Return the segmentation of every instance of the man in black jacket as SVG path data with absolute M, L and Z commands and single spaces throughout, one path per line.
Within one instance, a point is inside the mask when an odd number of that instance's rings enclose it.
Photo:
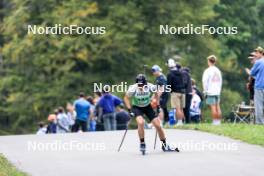
M 178 126 L 184 125 L 183 124 L 183 119 L 185 118 L 183 110 L 184 107 L 185 109 L 185 98 L 186 90 L 185 86 L 183 73 L 180 68 L 177 68 L 176 65 L 175 61 L 173 59 L 169 59 L 168 62 L 168 66 L 170 70 L 170 71 L 167 76 L 167 85 L 170 85 L 171 87 L 171 107 L 176 109 L 177 125 Z

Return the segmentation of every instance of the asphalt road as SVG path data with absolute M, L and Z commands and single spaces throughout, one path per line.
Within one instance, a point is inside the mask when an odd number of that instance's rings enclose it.
M 173 146 L 179 146 L 181 153 L 165 153 L 160 150 L 159 142 L 156 150 L 153 149 L 155 130 L 146 130 L 147 155 L 143 156 L 139 153 L 137 133 L 135 130 L 129 130 L 124 145 L 118 154 L 117 149 L 124 131 L 87 133 L 71 134 L 59 135 L 61 134 L 38 136 L 34 135 L 4 136 L 0 137 L 0 153 L 2 153 L 16 166 L 20 169 L 34 176 L 118 176 L 134 176 L 138 175 L 165 176 L 179 176 L 183 175 L 188 176 L 227 176 L 231 175 L 248 176 L 262 176 L 264 171 L 264 148 L 257 146 L 248 144 L 235 140 L 229 138 L 196 131 L 184 130 L 166 130 L 168 142 Z

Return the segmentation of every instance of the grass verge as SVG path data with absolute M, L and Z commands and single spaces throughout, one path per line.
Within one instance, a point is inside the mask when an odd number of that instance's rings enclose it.
M 8 162 L 8 161 L 1 153 L 0 156 L 0 176 L 27 176 L 27 174 L 20 171 L 14 166 Z
M 264 126 L 259 125 L 241 124 L 231 124 L 225 123 L 227 124 L 222 124 L 219 126 L 214 126 L 210 124 L 190 124 L 179 127 L 175 127 L 178 129 L 185 129 L 198 130 L 216 134 L 230 137 L 234 139 L 236 139 L 252 144 L 260 145 L 260 146 L 264 147 Z

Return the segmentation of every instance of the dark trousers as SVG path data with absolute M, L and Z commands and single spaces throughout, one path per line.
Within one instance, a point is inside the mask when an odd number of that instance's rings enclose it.
M 105 125 L 101 122 L 97 122 L 96 125 L 96 131 L 105 131 L 104 126 Z
M 73 133 L 74 132 L 78 132 L 80 128 L 82 128 L 80 129 L 84 132 L 87 132 L 87 121 L 84 121 L 77 119 L 76 118 L 75 123 L 72 128 Z
M 182 110 L 184 110 L 185 120 L 186 123 L 190 123 L 190 109 L 192 97 L 192 94 L 186 94 L 186 104 L 184 109 Z
M 200 115 L 195 115 L 191 117 L 191 122 L 194 123 L 199 123 L 200 121 Z
M 164 122 L 168 122 L 169 121 L 169 117 L 167 107 L 161 107 L 162 111 L 163 109 L 164 117 Z
M 160 104 L 162 111 L 163 109 L 164 117 L 164 122 L 168 122 L 169 120 L 169 115 L 167 107 L 167 103 L 169 98 L 169 94 L 168 93 L 164 93 L 161 95 Z

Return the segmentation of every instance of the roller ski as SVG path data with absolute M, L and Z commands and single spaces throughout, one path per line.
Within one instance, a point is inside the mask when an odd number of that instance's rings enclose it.
M 165 144 L 165 146 L 163 143 L 162 148 L 163 152 L 180 152 L 178 148 L 176 148 L 174 149 L 169 146 L 170 145 Z
M 143 155 L 147 154 L 146 153 L 146 144 L 144 143 L 140 143 L 140 151 L 142 154 Z

